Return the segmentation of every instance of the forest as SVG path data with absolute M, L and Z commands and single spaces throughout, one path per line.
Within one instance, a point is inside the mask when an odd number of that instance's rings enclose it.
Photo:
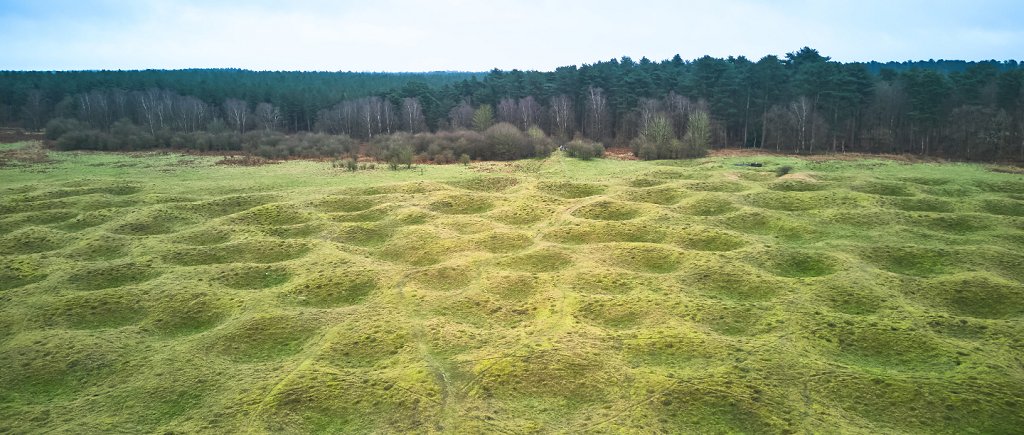
M 706 147 L 746 147 L 789 153 L 849 152 L 914 154 L 965 160 L 1024 161 L 1024 68 L 1017 61 L 946 61 L 841 63 L 806 46 L 782 57 L 770 55 L 755 61 L 743 57 L 684 59 L 678 56 L 658 62 L 627 57 L 546 71 L 435 72 L 429 73 L 266 72 L 231 69 L 119 71 L 0 72 L 0 125 L 45 131 L 60 149 L 130 150 L 164 148 L 249 152 L 273 158 L 322 157 L 371 150 L 370 154 L 385 154 L 403 146 L 428 161 L 449 162 L 464 154 L 476 159 L 509 159 L 541 154 L 569 141 L 629 148 L 642 159 L 680 158 L 698 154 Z

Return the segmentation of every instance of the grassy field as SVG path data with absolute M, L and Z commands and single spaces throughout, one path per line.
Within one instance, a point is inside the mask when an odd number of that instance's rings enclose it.
M 912 164 L 876 159 L 818 161 L 768 156 L 649 162 L 563 158 L 350 173 L 319 162 L 299 161 L 255 167 L 215 166 L 216 158 L 163 154 L 48 153 L 50 161 L 23 163 L 10 158 L 0 172 L 0 433 L 41 432 L 398 432 L 1019 433 L 1024 424 L 1024 177 L 973 164 Z M 27 153 L 22 144 L 0 146 L 7 154 Z M 783 178 L 774 173 L 783 164 L 795 168 Z M 748 161 L 765 162 L 762 168 L 735 166 Z

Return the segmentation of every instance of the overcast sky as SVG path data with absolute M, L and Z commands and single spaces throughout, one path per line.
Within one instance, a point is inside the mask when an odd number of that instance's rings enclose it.
M 806 0 L 603 1 L 593 0 L 544 1 L 430 0 L 289 1 L 167 0 L 0 0 L 0 70 L 45 70 L 233 67 L 264 70 L 424 71 L 446 70 L 485 71 L 494 68 L 551 70 L 559 66 L 587 63 L 625 56 L 663 60 L 678 53 L 686 60 L 706 55 L 718 56 L 743 55 L 756 60 L 767 54 L 781 55 L 808 45 L 839 61 L 955 59 L 974 60 L 1024 59 L 1024 0 L 925 1 L 913 0 L 812 1 Z

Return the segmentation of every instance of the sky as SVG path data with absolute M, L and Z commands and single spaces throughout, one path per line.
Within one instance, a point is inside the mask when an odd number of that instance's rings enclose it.
M 945 59 L 980 60 L 1024 60 L 1024 1 L 1020 0 L 862 0 L 858 1 L 764 0 L 645 1 L 565 0 L 490 1 L 486 0 L 281 0 L 176 0 L 0 0 L 0 70 L 49 70 L 238 68 L 264 70 L 373 71 L 487 71 L 495 68 L 549 71 L 559 67 L 624 57 L 659 61 L 679 54 L 684 58 L 745 56 L 755 61 L 767 54 L 782 55 L 808 45 L 840 62 Z

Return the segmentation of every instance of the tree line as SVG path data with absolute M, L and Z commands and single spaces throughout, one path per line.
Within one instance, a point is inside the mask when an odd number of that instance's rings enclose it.
M 975 160 L 1024 160 L 1024 68 L 1015 61 L 997 62 L 932 61 L 893 63 L 840 63 L 806 47 L 781 57 L 770 55 L 754 61 L 741 57 L 716 58 L 708 56 L 686 62 L 678 56 L 660 62 L 626 57 L 545 72 L 493 70 L 485 74 L 459 73 L 395 74 L 268 72 L 209 70 L 50 73 L 38 72 L 0 72 L 0 122 L 37 130 L 53 119 L 78 122 L 73 129 L 111 135 L 116 124 L 124 131 L 129 124 L 152 138 L 153 146 L 174 146 L 173 137 L 205 132 L 247 134 L 265 132 L 344 135 L 364 144 L 400 133 L 422 137 L 440 132 L 484 132 L 495 123 L 515 125 L 526 138 L 531 127 L 560 144 L 577 138 L 612 146 L 629 146 L 641 158 L 676 158 L 698 155 L 703 145 L 760 148 L 793 153 L 838 152 L 909 153 Z

